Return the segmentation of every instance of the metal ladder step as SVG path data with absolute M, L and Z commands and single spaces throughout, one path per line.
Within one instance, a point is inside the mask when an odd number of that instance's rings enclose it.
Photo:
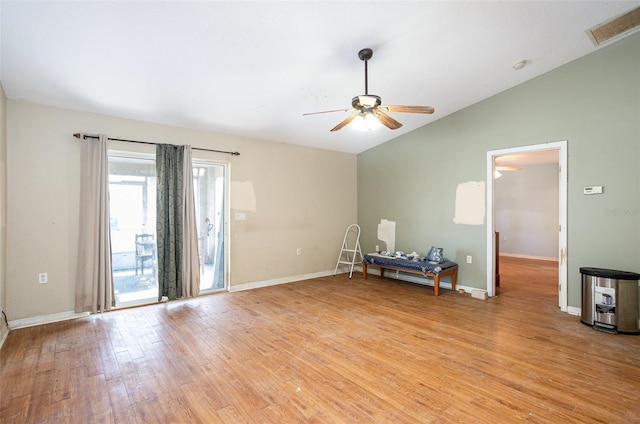
M 360 260 L 363 261 L 363 256 L 361 250 L 359 241 L 360 233 L 360 227 L 356 224 L 352 224 L 346 229 L 341 249 L 339 254 L 334 272 L 334 276 L 336 275 L 339 265 L 343 264 L 349 266 L 349 278 L 351 279 L 356 258 L 358 253 L 360 256 Z M 352 248 L 347 247 L 350 233 L 352 236 L 352 240 L 355 236 L 355 246 Z M 345 253 L 348 260 L 344 260 L 343 257 Z

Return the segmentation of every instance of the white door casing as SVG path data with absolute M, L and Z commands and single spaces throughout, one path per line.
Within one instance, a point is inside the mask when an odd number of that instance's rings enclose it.
M 559 292 L 558 300 L 561 311 L 567 312 L 568 306 L 567 283 L 567 186 L 568 182 L 567 167 L 567 140 L 536 145 L 516 147 L 487 152 L 487 233 L 486 237 L 487 265 L 487 288 L 488 296 L 495 296 L 495 208 L 495 181 L 494 177 L 496 157 L 512 154 L 519 154 L 547 150 L 558 150 L 559 155 L 559 209 L 558 214 L 559 218 L 558 227 L 558 270 Z

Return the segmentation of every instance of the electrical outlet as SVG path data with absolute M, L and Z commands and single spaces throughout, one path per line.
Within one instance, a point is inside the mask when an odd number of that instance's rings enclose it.
M 378 252 L 380 251 L 379 245 L 375 245 L 375 251 Z
M 48 283 L 48 277 L 47 273 L 39 273 L 38 280 L 39 284 L 44 284 Z
M 301 254 L 301 248 L 297 248 L 296 253 L 299 257 Z
M 466 261 L 468 264 L 472 264 L 472 257 L 471 255 L 467 255 L 466 260 Z
M 236 212 L 235 215 L 235 220 L 237 221 L 241 221 L 246 219 L 246 214 L 243 212 Z

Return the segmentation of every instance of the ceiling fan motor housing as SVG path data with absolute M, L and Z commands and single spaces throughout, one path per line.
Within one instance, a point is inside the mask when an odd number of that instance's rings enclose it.
M 381 105 L 381 100 L 380 96 L 367 94 L 368 95 L 361 95 L 357 96 L 352 99 L 352 105 L 354 109 L 362 110 L 363 109 L 371 109 L 376 108 Z

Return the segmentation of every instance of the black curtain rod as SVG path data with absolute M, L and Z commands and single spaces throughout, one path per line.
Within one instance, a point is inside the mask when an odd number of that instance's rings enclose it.
M 211 149 L 201 148 L 192 147 L 193 150 L 197 150 L 228 154 L 239 157 L 240 153 L 236 151 L 227 151 Z M 113 141 L 118 141 L 135 143 L 153 145 L 163 144 L 161 143 L 142 141 L 114 138 L 108 138 L 108 140 Z M 98 139 L 100 136 L 90 135 L 83 135 L 80 133 L 75 133 L 73 137 L 80 139 L 80 138 L 87 139 L 87 138 Z

